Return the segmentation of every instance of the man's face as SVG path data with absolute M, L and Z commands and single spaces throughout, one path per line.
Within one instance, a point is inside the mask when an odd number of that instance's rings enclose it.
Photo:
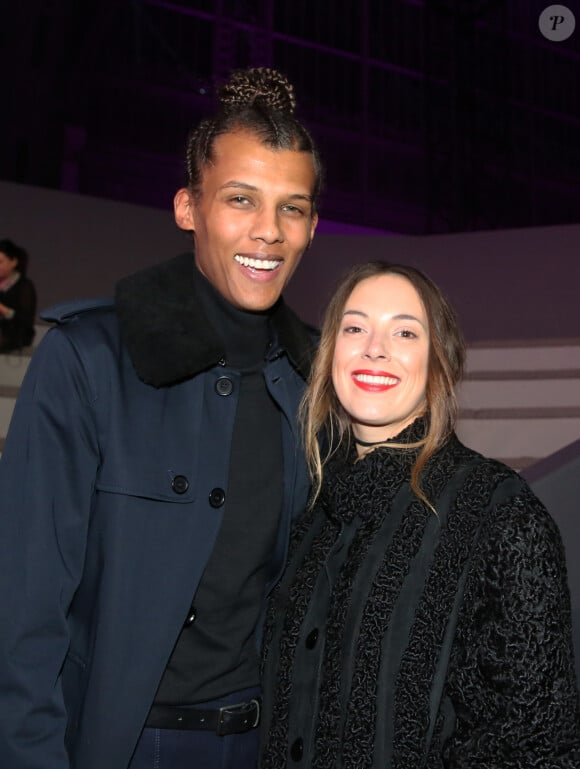
M 180 228 L 194 231 L 196 264 L 202 273 L 234 307 L 251 311 L 267 310 L 276 302 L 295 270 L 315 231 L 318 216 L 313 213 L 312 193 L 316 182 L 312 157 L 309 153 L 283 149 L 274 150 L 263 144 L 251 133 L 238 132 L 219 135 L 214 144 L 214 162 L 203 169 L 200 195 L 195 198 L 185 189 L 179 190 L 175 198 L 175 219 Z

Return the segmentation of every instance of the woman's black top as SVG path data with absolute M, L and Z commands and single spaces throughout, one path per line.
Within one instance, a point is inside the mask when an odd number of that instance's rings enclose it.
M 580 767 L 580 711 L 573 664 L 570 605 L 562 543 L 555 523 L 523 480 L 508 467 L 471 451 L 454 438 L 428 463 L 421 485 L 436 513 L 414 495 L 408 482 L 417 451 L 378 448 L 356 463 L 353 454 L 336 458 L 326 469 L 323 490 L 313 510 L 307 513 L 294 532 L 288 567 L 271 604 L 266 631 L 262 768 L 355 769 L 547 769 Z M 424 434 L 421 419 L 398 437 L 409 442 Z

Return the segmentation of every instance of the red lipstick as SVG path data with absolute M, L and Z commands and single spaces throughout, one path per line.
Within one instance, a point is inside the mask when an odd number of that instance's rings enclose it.
M 351 378 L 355 385 L 366 392 L 377 393 L 384 392 L 398 385 L 401 379 L 390 373 L 384 371 L 362 370 L 356 370 L 351 373 Z

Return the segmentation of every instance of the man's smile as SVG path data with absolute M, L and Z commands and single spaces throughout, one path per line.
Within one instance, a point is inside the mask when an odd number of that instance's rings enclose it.
M 263 258 L 246 256 L 241 254 L 235 254 L 234 260 L 242 266 L 253 270 L 266 271 L 273 271 L 282 264 L 282 259 Z

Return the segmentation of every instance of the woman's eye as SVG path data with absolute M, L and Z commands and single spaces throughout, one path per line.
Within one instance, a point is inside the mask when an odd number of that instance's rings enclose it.
M 412 338 L 417 338 L 417 334 L 413 331 L 409 329 L 404 329 L 396 333 L 401 337 L 404 338 L 414 339 Z
M 361 333 L 362 329 L 360 327 L 356 326 L 348 326 L 343 329 L 344 333 L 350 334 L 354 334 Z

